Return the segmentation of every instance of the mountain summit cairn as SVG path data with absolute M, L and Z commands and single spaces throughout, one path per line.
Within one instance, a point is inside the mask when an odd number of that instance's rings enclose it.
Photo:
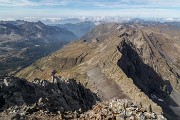
M 55 74 L 58 72 L 55 70 L 54 69 L 51 73 L 53 84 L 54 82 L 55 78 Z

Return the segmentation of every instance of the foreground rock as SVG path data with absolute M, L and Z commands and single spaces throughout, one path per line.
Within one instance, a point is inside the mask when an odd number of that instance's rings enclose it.
M 113 100 L 102 102 L 100 102 L 93 106 L 93 109 L 86 112 L 82 112 L 81 110 L 75 111 L 66 111 L 62 113 L 60 112 L 57 114 L 48 114 L 42 111 L 39 111 L 30 115 L 31 116 L 25 117 L 28 119 L 34 119 L 32 118 L 41 119 L 56 119 L 79 120 L 166 120 L 166 119 L 162 114 L 158 114 L 152 111 L 151 108 L 152 107 L 146 108 L 144 108 L 141 104 L 137 105 L 126 99 L 111 99 Z
M 2 83 L 1 81 L 0 102 L 0 109 L 1 107 L 0 119 L 7 120 L 11 119 L 14 120 L 38 119 L 43 120 L 47 119 L 51 120 L 60 119 L 99 119 L 97 120 L 106 119 L 122 120 L 125 119 L 136 119 L 140 120 L 149 119 L 154 119 L 165 120 L 164 116 L 156 114 L 152 111 L 151 106 L 148 108 L 144 108 L 141 103 L 138 105 L 136 105 L 132 102 L 126 99 L 115 99 L 105 102 L 96 102 L 99 101 L 97 96 L 88 89 L 87 89 L 79 83 L 73 80 L 67 79 L 63 79 L 58 77 L 54 77 L 54 82 L 52 83 L 45 80 L 35 79 L 32 83 L 18 78 L 12 77 L 6 77 Z
M 92 108 L 92 107 L 96 102 L 98 100 L 97 96 L 88 89 L 87 89 L 79 83 L 78 83 L 74 80 L 66 79 L 62 79 L 57 77 L 53 78 L 55 79 L 53 84 L 45 80 L 35 79 L 32 83 L 18 78 L 10 77 L 6 77 L 8 78 L 5 78 L 3 83 L 1 83 L 0 100 L 1 105 L 0 106 L 2 111 L 0 119 L 10 119 L 15 118 L 20 119 L 20 117 L 26 117 L 33 114 L 37 112 L 37 113 L 42 112 L 48 114 L 56 114 L 63 113 L 66 111 L 76 111 L 80 109 L 82 111 L 86 111 Z
M 166 118 L 162 117 L 164 116 L 159 114 L 159 115 L 152 111 L 151 106 L 148 108 L 144 108 L 141 103 L 138 105 L 136 105 L 132 102 L 126 99 L 112 99 L 112 100 L 105 102 L 99 103 L 93 107 L 93 109 L 89 111 L 84 114 L 80 115 L 80 119 L 84 119 L 82 118 L 89 119 L 96 119 L 100 120 L 104 119 L 111 120 L 144 120 L 151 119 L 166 120 Z

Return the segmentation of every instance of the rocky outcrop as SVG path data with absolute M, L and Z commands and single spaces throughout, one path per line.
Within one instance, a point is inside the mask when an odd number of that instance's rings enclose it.
M 57 77 L 54 78 L 54 83 L 46 81 L 46 80 L 35 79 L 33 82 L 29 82 L 25 80 L 13 77 L 6 77 L 3 83 L 1 83 L 0 99 L 1 103 L 0 106 L 1 111 L 2 111 L 0 119 L 7 119 L 17 117 L 17 116 L 22 117 L 26 117 L 35 113 L 42 112 L 48 114 L 56 114 L 63 113 L 66 111 L 76 111 L 80 110 L 82 112 L 86 111 L 92 108 L 93 105 L 99 100 L 97 96 L 88 89 L 87 89 L 82 85 L 73 80 L 68 79 L 64 79 Z
M 34 113 L 27 117 L 28 119 L 32 118 L 41 119 L 60 119 L 83 120 L 124 120 L 152 120 L 150 119 L 157 120 L 166 120 L 166 119 L 162 114 L 158 114 L 153 111 L 152 112 L 151 105 L 148 109 L 143 107 L 141 103 L 138 105 L 134 104 L 133 102 L 126 99 L 113 99 L 109 101 L 100 102 L 95 105 L 94 105 L 92 109 L 87 111 L 88 112 L 77 111 L 71 112 L 73 111 L 66 111 L 63 113 L 56 114 L 52 114 L 48 116 L 46 113 L 40 112 Z
M 154 113 L 151 108 L 151 106 L 150 105 L 149 109 L 144 108 L 141 103 L 138 105 L 136 105 L 132 102 L 126 99 L 112 99 L 112 100 L 99 103 L 94 106 L 92 110 L 89 110 L 89 111 L 79 115 L 77 118 L 81 120 L 85 119 L 94 120 L 92 119 L 103 120 L 110 120 L 108 119 L 115 120 L 144 120 L 153 119 L 162 120 L 166 120 L 163 115 Z

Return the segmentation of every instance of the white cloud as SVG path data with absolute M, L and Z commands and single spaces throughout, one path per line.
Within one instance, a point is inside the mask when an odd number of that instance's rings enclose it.
M 179 7 L 180 9 L 180 0 L 114 0 L 110 1 L 106 0 L 41 0 L 37 1 L 27 0 L 0 0 L 0 6 L 6 6 L 4 7 L 15 6 L 25 6 L 23 7 L 30 6 L 63 6 L 67 6 L 71 4 L 72 5 L 77 6 L 75 5 L 81 6 L 85 6 L 101 8 L 140 8 L 148 8 L 155 7 L 160 8 L 167 7 L 171 8 L 172 7 Z
M 43 0 L 35 2 L 36 1 L 26 0 L 17 0 L 19 1 L 15 0 L 0 0 L 0 6 L 6 6 L 4 7 L 15 6 L 25 6 L 23 7 L 30 6 L 44 6 L 44 5 L 48 6 L 61 5 L 65 5 L 69 3 L 69 0 L 59 0 L 61 1 L 53 0 Z
M 167 7 L 169 8 L 176 7 L 180 8 L 180 0 L 110 0 L 112 1 L 104 0 L 71 0 L 70 3 L 74 2 L 75 4 L 79 4 L 83 6 L 87 6 L 101 8 L 120 8 L 118 9 L 123 8 L 163 8 Z
M 33 0 L 0 0 L 0 13 L 1 17 L 14 17 L 21 18 L 26 16 L 43 17 L 51 17 L 53 18 L 59 16 L 112 16 L 133 17 L 180 17 L 180 0 L 39 0 L 37 1 Z M 38 9 L 34 9 L 35 6 Z M 55 6 L 57 7 L 52 7 Z

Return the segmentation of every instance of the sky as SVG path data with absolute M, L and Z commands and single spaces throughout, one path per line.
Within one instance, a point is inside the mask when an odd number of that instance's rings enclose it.
M 42 18 L 40 17 L 49 18 L 67 17 L 92 16 L 109 16 L 130 17 L 136 17 L 143 18 L 141 17 L 150 18 L 180 18 L 180 0 L 0 0 L 0 19 L 21 19 L 29 17 L 37 17 Z

